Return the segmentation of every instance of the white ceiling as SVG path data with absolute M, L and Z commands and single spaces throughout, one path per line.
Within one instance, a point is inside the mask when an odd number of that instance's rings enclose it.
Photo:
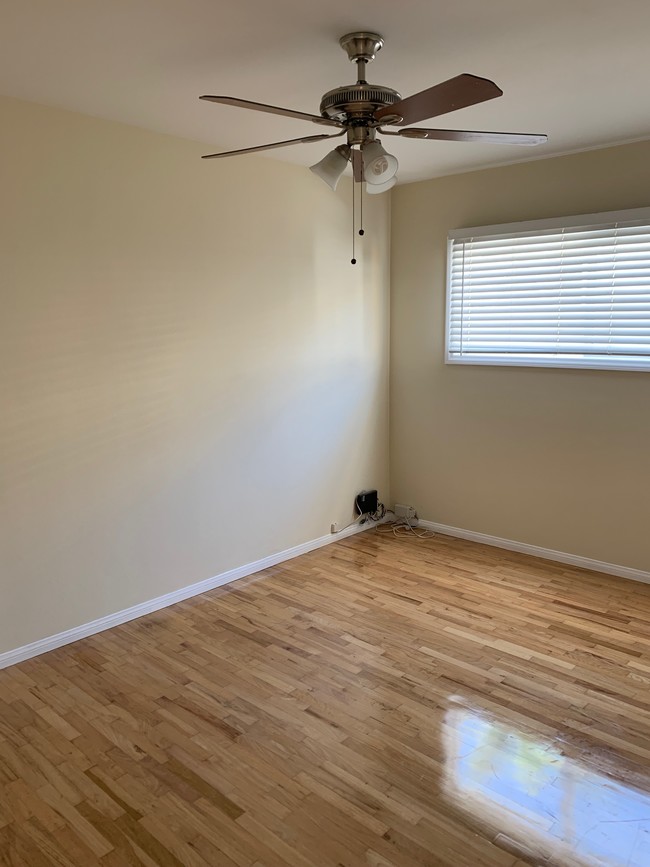
M 245 147 L 324 131 L 308 123 L 198 101 L 202 93 L 229 95 L 317 113 L 321 95 L 331 88 L 354 81 L 356 71 L 338 45 L 338 37 L 353 29 L 371 29 L 383 34 L 386 44 L 368 71 L 368 80 L 395 88 L 405 96 L 460 73 L 469 72 L 495 80 L 505 93 L 502 98 L 436 119 L 430 126 L 548 133 L 549 143 L 535 149 L 477 144 L 386 139 L 385 143 L 400 161 L 400 181 L 410 181 L 481 167 L 650 137 L 650 115 L 648 111 L 650 4 L 647 0 L 469 0 L 360 0 L 356 2 L 297 0 L 11 0 L 0 0 L 0 93 L 206 142 L 209 150 Z M 268 157 L 309 166 L 332 147 L 327 142 L 272 151 Z

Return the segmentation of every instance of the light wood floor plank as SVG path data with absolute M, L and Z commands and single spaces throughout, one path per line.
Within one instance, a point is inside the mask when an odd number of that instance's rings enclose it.
M 519 867 L 533 865 L 648 867 L 650 860 L 650 587 L 443 536 L 426 541 L 371 531 L 308 554 L 272 569 L 0 672 L 0 864 L 15 867 L 121 867 L 374 867 Z

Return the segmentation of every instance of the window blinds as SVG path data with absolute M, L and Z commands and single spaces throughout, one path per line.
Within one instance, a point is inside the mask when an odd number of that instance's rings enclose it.
M 450 233 L 448 258 L 447 361 L 456 363 L 573 366 L 637 369 L 650 369 L 650 208 L 627 212 L 480 228 Z

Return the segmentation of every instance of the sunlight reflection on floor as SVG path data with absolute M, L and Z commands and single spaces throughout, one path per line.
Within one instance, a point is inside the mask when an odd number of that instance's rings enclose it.
M 444 720 L 447 773 L 445 792 L 457 807 L 494 833 L 500 846 L 538 862 L 566 865 L 606 865 L 610 867 L 648 867 L 650 863 L 650 793 L 607 775 L 574 758 L 565 755 L 559 745 L 517 730 L 512 724 L 493 719 L 472 709 L 456 706 L 448 711 Z

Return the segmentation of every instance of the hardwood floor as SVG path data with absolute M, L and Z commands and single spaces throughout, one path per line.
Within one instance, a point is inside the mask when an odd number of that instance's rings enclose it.
M 524 864 L 650 866 L 650 587 L 441 536 L 431 540 L 399 539 L 369 531 L 218 590 L 0 672 L 0 863 L 7 865 L 85 865 L 324 867 L 447 865 L 453 867 L 520 867 Z

